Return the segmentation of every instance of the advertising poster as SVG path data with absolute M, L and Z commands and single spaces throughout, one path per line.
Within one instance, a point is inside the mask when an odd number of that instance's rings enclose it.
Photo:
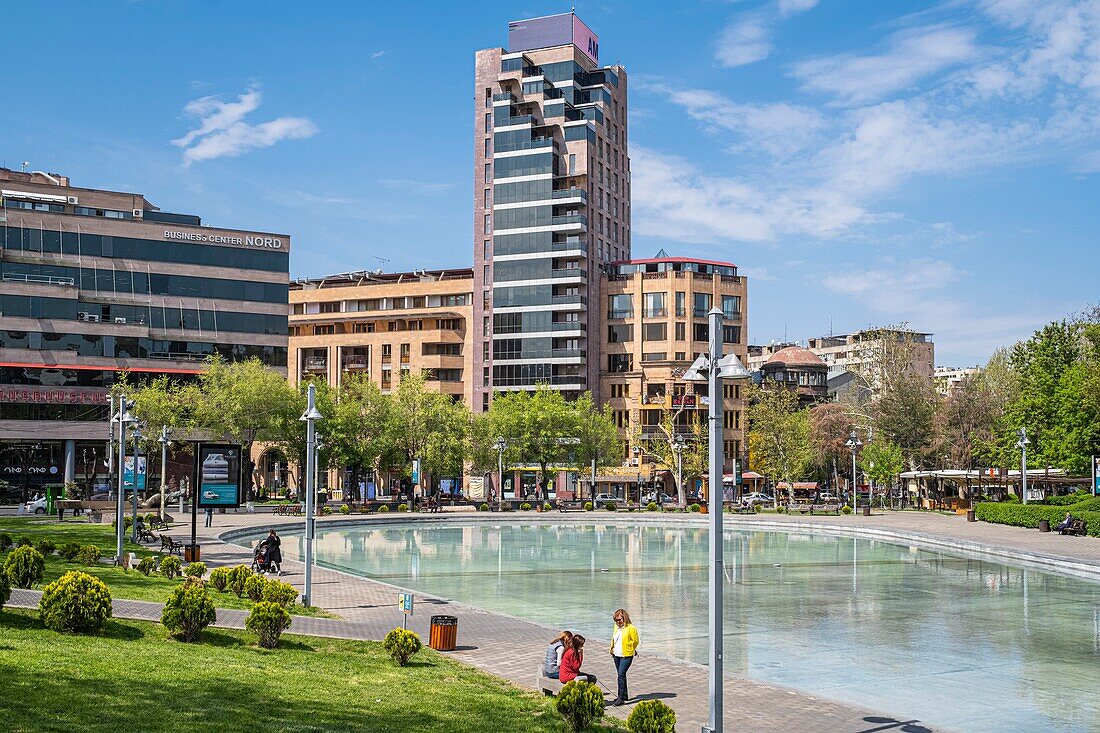
M 135 487 L 135 457 L 131 456 L 127 456 L 125 460 L 123 475 L 125 488 L 133 490 Z M 137 469 L 136 489 L 139 491 L 144 491 L 146 487 L 147 467 L 146 457 L 142 456 L 136 457 Z
M 241 503 L 241 446 L 221 444 L 199 444 L 196 456 L 196 479 L 198 506 L 202 508 L 214 508 L 239 507 Z
M 1100 496 L 1100 456 L 1093 456 L 1093 494 Z

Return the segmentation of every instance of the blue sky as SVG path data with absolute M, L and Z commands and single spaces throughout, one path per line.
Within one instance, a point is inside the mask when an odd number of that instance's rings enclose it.
M 650 256 L 657 251 L 734 261 L 750 276 L 749 337 L 755 343 L 902 322 L 936 334 L 938 364 L 983 363 L 994 348 L 1100 299 L 1100 2 L 1093 0 L 950 0 L 926 3 L 871 0 L 746 0 L 739 2 L 580 2 L 576 11 L 599 34 L 602 60 L 623 63 L 630 74 L 634 256 Z M 219 3 L 214 2 L 20 3 L 5 9 L 7 102 L 0 110 L 0 164 L 65 173 L 78 185 L 140 191 L 164 209 L 199 213 L 208 224 L 286 232 L 293 236 L 292 274 L 312 276 L 358 268 L 467 267 L 471 260 L 473 52 L 505 43 L 507 20 L 569 10 L 569 3 Z

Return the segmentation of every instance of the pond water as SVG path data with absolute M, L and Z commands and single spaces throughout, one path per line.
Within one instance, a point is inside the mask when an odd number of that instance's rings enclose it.
M 964 731 L 1057 730 L 1100 731 L 1100 584 L 1004 564 L 877 541 L 814 534 L 726 530 L 725 658 L 727 672 L 781 684 L 827 697 Z M 554 627 L 603 638 L 610 636 L 610 615 L 616 607 L 628 608 L 642 636 L 644 651 L 705 664 L 707 660 L 707 529 L 699 527 L 629 526 L 588 522 L 520 525 L 470 521 L 461 523 L 318 527 L 316 556 L 320 564 Z M 300 558 L 301 535 L 286 534 L 283 551 Z

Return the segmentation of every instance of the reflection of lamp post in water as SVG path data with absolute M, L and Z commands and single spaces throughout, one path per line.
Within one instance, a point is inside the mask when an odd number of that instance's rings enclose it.
M 503 474 L 503 456 L 504 452 L 507 448 L 507 444 L 502 436 L 496 440 L 494 446 L 498 453 L 498 480 L 499 484 L 498 489 L 498 510 L 502 508 L 503 502 L 504 483 Z

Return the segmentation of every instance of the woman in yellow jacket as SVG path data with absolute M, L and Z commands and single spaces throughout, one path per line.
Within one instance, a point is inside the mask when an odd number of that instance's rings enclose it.
M 620 706 L 628 700 L 627 679 L 626 675 L 636 653 L 640 642 L 637 629 L 631 622 L 629 615 L 624 609 L 619 609 L 614 612 L 613 618 L 615 625 L 610 653 L 613 657 L 617 672 L 617 697 L 611 704 L 615 706 Z

